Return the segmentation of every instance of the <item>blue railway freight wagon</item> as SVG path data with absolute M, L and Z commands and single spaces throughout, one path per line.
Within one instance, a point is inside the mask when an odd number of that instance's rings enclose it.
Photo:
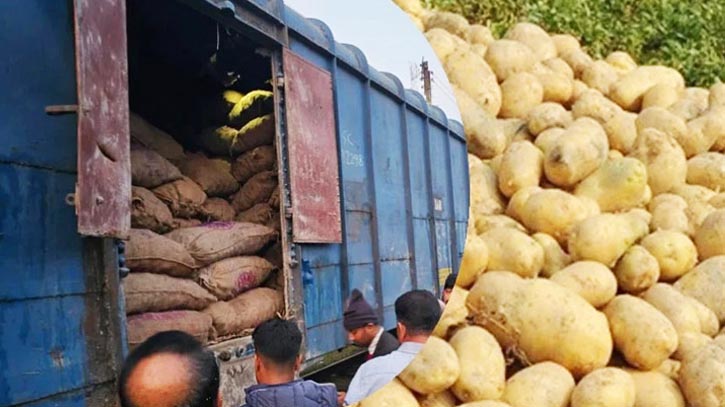
M 395 76 L 374 70 L 356 47 L 337 43 L 325 23 L 304 18 L 278 0 L 77 0 L 73 1 L 7 0 L 0 2 L 0 87 L 4 90 L 0 102 L 0 316 L 0 406 L 115 406 L 115 385 L 122 359 L 127 351 L 122 280 L 125 274 L 120 242 L 128 236 L 130 221 L 129 111 L 158 114 L 160 122 L 175 120 L 163 106 L 185 99 L 196 86 L 192 79 L 202 66 L 221 81 L 267 80 L 274 93 L 284 269 L 286 313 L 305 329 L 306 371 L 312 372 L 351 356 L 342 325 L 343 302 L 352 288 L 360 288 L 378 312 L 386 329 L 395 327 L 394 301 L 401 292 L 419 287 L 439 293 L 440 276 L 457 269 L 464 247 L 468 213 L 468 168 L 463 126 L 447 119 L 441 110 L 427 104 L 420 94 L 405 89 Z M 211 344 L 221 363 L 225 401 L 230 405 L 241 403 L 241 386 L 252 378 L 249 336 Z M 178 106 L 177 118 L 193 108 Z

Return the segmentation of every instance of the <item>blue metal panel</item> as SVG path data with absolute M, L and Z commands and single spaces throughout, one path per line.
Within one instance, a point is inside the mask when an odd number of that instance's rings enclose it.
M 417 284 L 418 288 L 428 289 L 432 291 L 437 287 L 437 281 L 433 245 L 431 233 L 431 224 L 429 220 L 424 218 L 422 219 L 417 218 L 413 220 L 415 244 L 415 255 Z
M 408 111 L 407 115 L 408 131 L 408 152 L 410 167 L 410 184 L 412 199 L 412 215 L 416 218 L 425 218 L 431 216 L 431 200 L 429 196 L 428 186 L 429 178 L 426 170 L 427 160 L 425 149 L 426 145 L 425 141 L 426 135 L 425 129 L 426 125 L 426 118 L 414 111 Z
M 385 261 L 381 263 L 381 273 L 382 285 L 383 303 L 384 307 L 388 307 L 394 305 L 396 299 L 402 294 L 413 289 L 410 272 L 411 265 L 409 261 L 405 260 L 403 261 Z M 384 326 L 389 329 L 395 326 L 395 318 L 390 319 L 389 317 L 384 315 Z
M 10 161 L 74 172 L 76 164 L 75 131 L 66 131 L 76 125 L 74 115 L 62 117 L 48 117 L 44 111 L 46 105 L 72 104 L 76 102 L 75 74 L 71 2 L 62 1 L 24 0 L 2 0 L 0 4 L 0 49 L 3 55 L 0 59 L 0 87 L 3 91 L 3 96 L 0 100 L 0 109 L 3 113 L 3 118 L 0 122 L 0 161 Z M 52 150 L 53 154 L 40 154 Z
M 85 289 L 81 257 L 81 238 L 77 235 L 67 233 L 76 229 L 76 222 L 73 207 L 64 204 L 65 195 L 73 191 L 75 175 L 0 163 L 0 250 L 0 275 L 4 274 L 0 288 L 0 301 L 84 293 Z
M 350 287 L 356 288 L 360 290 L 366 299 L 373 308 L 377 309 L 380 305 L 377 301 L 375 282 L 375 269 L 372 263 L 368 264 L 356 265 L 350 265 L 348 268 L 348 275 Z
M 85 370 L 86 359 L 85 342 L 82 336 L 82 323 L 85 311 L 84 296 L 70 296 L 0 303 L 0 369 L 0 405 L 9 405 L 36 399 L 82 387 L 85 383 Z M 3 281 L 20 276 L 4 275 Z

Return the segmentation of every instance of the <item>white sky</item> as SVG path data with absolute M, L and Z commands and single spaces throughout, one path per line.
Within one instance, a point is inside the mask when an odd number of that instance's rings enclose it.
M 306 17 L 322 20 L 330 27 L 337 42 L 351 44 L 363 50 L 370 65 L 380 71 L 392 73 L 398 77 L 405 87 L 417 90 L 422 94 L 422 81 L 411 78 L 411 67 L 419 67 L 423 57 L 429 62 L 429 68 L 433 73 L 432 98 L 433 104 L 444 110 L 448 118 L 460 121 L 460 114 L 454 100 L 452 92 L 444 71 L 433 50 L 409 18 L 390 0 L 284 0 L 287 5 Z

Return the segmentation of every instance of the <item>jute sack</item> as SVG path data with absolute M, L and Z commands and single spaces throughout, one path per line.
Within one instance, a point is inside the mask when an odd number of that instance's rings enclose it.
M 276 236 L 275 232 L 266 226 L 240 222 L 214 222 L 195 227 L 175 230 L 164 236 L 182 244 L 195 259 L 205 265 L 213 263 L 229 257 L 249 255 L 254 254 L 260 250 L 271 240 Z
M 135 145 L 133 145 L 130 152 L 130 156 L 132 176 L 132 184 L 138 186 L 149 188 L 154 188 L 181 178 L 182 174 L 176 167 L 158 153 L 152 150 Z
M 183 161 L 185 156 L 183 148 L 179 143 L 175 141 L 173 137 L 160 129 L 154 126 L 138 115 L 132 112 L 130 115 L 130 130 L 132 139 L 147 148 L 155 151 L 171 162 L 176 163 Z
M 199 185 L 208 196 L 218 197 L 231 195 L 239 189 L 240 185 L 230 172 L 230 165 L 221 160 L 213 160 L 206 157 L 202 154 L 189 154 L 184 162 L 179 165 L 181 172 Z
M 137 314 L 127 317 L 127 328 L 128 344 L 131 351 L 139 345 L 152 336 L 158 333 L 171 330 L 176 330 L 184 332 L 192 336 L 205 345 L 212 333 L 212 318 L 207 314 L 195 311 L 170 311 L 166 312 Z
M 272 245 L 265 250 L 262 256 L 271 263 L 276 268 L 282 271 L 283 267 L 283 261 L 282 246 L 280 241 L 278 241 Z
M 221 300 L 229 300 L 244 292 L 257 287 L 265 281 L 274 267 L 271 263 L 262 258 L 254 256 L 245 256 L 228 258 L 212 264 L 199 270 L 199 280 L 201 285 Z
M 132 272 L 142 272 L 166 274 L 177 277 L 191 277 L 198 265 L 182 244 L 148 230 L 140 229 L 130 229 L 130 238 L 126 245 L 126 264 Z
M 192 280 L 171 277 L 164 275 L 148 273 L 131 273 L 122 281 L 126 302 L 126 314 L 132 314 L 150 312 L 158 312 L 172 310 L 202 310 L 217 300 L 214 296 Z
M 265 225 L 273 230 L 279 234 L 280 232 L 281 234 L 281 224 L 280 213 L 277 211 L 273 211 L 270 218 L 269 219 L 266 223 Z
M 246 330 L 254 328 L 264 321 L 271 319 L 284 310 L 284 299 L 282 293 L 266 287 L 261 287 L 250 290 L 227 302 L 221 301 L 211 305 L 203 311 L 212 317 L 216 335 L 220 337 L 241 333 Z
M 201 147 L 210 152 L 217 155 L 231 156 L 233 154 L 232 147 L 238 135 L 239 130 L 228 126 L 222 126 L 220 127 L 211 127 L 204 129 L 198 139 Z
M 168 231 L 172 228 L 173 220 L 171 212 L 166 205 L 147 189 L 133 186 L 132 189 L 132 206 L 131 224 L 133 228 L 144 229 L 148 229 L 158 233 L 164 233 Z
M 267 202 L 278 185 L 277 176 L 277 172 L 273 171 L 266 171 L 257 174 L 250 178 L 232 198 L 232 204 L 237 212 L 241 212 L 251 208 L 255 205 L 260 203 Z
M 232 221 L 235 217 L 235 210 L 227 201 L 221 198 L 209 198 L 202 206 L 201 210 L 203 218 L 210 221 Z
M 235 220 L 241 222 L 247 222 L 265 225 L 267 225 L 273 215 L 274 210 L 266 203 L 260 203 L 255 205 L 251 208 L 245 211 L 241 212 L 236 216 Z
M 275 168 L 277 159 L 275 147 L 271 145 L 265 145 L 253 149 L 244 153 L 238 157 L 232 165 L 232 174 L 239 182 L 244 183 L 256 174 L 265 171 L 269 171 Z
M 265 90 L 254 90 L 242 96 L 234 105 L 231 109 L 228 115 L 228 121 L 230 125 L 236 127 L 244 125 L 256 117 L 262 116 L 273 112 L 274 108 L 273 101 L 273 93 Z
M 276 188 L 269 198 L 268 203 L 271 207 L 277 210 L 279 210 L 280 206 L 280 192 L 279 188 Z
M 198 226 L 202 224 L 201 220 L 196 219 L 192 219 L 174 218 L 172 224 L 173 225 L 172 229 L 188 228 Z
M 198 215 L 207 197 L 203 189 L 192 180 L 187 177 L 183 177 L 182 179 L 154 188 L 153 192 L 158 198 L 168 205 L 171 211 L 175 217 L 186 218 L 191 218 Z
M 273 144 L 275 137 L 275 122 L 273 114 L 268 114 L 254 119 L 245 124 L 238 132 L 231 147 L 232 155 L 237 155 L 253 149 L 260 146 Z

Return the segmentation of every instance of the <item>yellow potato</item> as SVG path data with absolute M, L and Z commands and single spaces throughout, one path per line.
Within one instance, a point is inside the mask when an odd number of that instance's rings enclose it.
M 523 232 L 527 232 L 525 228 L 515 220 L 505 215 L 483 215 L 475 218 L 475 230 L 478 235 L 482 234 L 492 229 L 500 227 L 509 227 Z
M 625 52 L 621 51 L 616 51 L 609 54 L 606 58 L 606 62 L 613 66 L 621 74 L 628 73 L 637 68 L 637 64 L 631 56 Z
M 535 144 L 545 155 L 555 146 L 555 141 L 562 135 L 567 131 L 562 128 L 555 127 L 543 131 L 536 137 Z
M 506 379 L 506 363 L 500 346 L 493 335 L 481 327 L 475 326 L 469 326 L 459 330 L 450 338 L 450 344 L 458 355 L 460 363 L 460 374 L 457 380 L 450 389 L 460 401 L 468 402 L 499 399 L 503 393 Z
M 678 381 L 689 406 L 696 407 L 723 407 L 723 394 L 725 394 L 725 349 L 722 348 L 715 344 L 709 344 L 692 357 L 688 358 L 683 361 Z
M 530 111 L 535 107 L 543 102 L 544 98 L 544 89 L 540 81 L 535 75 L 525 72 L 519 72 L 508 75 L 501 85 L 502 102 L 499 114 L 501 117 L 508 118 L 516 117 L 519 118 L 526 118 Z
M 677 232 L 669 230 L 659 230 L 645 237 L 640 243 L 645 248 L 657 259 L 660 269 L 660 281 L 673 281 L 685 274 L 694 267 L 697 261 L 697 248 L 687 235 Z
M 571 98 L 569 101 L 571 106 L 577 101 L 590 89 L 587 85 L 580 80 L 576 79 L 573 83 L 572 93 Z
M 546 32 L 542 28 L 535 24 L 522 22 L 516 24 L 506 32 L 504 38 L 506 39 L 518 41 L 526 45 L 535 56 L 537 60 L 541 61 L 556 57 L 557 55 L 557 49 L 554 42 Z
M 603 124 L 609 121 L 622 111 L 620 107 L 605 97 L 599 90 L 589 89 L 582 94 L 572 106 L 572 113 L 574 118 L 589 117 L 594 119 Z
M 606 318 L 577 294 L 546 279 L 524 279 L 510 272 L 491 271 L 481 275 L 469 293 L 467 305 L 472 322 L 490 331 L 506 351 L 512 351 L 521 359 L 531 363 L 553 361 L 565 367 L 576 377 L 580 377 L 597 368 L 606 366 L 612 351 L 612 343 Z
M 701 333 L 700 319 L 697 311 L 687 299 L 686 296 L 670 285 L 662 283 L 658 283 L 653 286 L 643 293 L 640 297 L 656 308 L 669 319 L 675 329 L 680 337 L 686 333 Z
M 678 116 L 687 121 L 691 120 L 699 116 L 706 111 L 709 105 L 709 91 L 702 88 L 692 87 L 684 90 L 680 99 L 668 109 Z
M 647 166 L 648 183 L 654 195 L 669 191 L 685 182 L 687 175 L 687 161 L 683 150 L 674 138 L 653 128 L 645 128 L 639 135 L 630 154 L 631 157 L 639 159 Z
M 725 275 L 722 271 L 725 267 L 725 256 L 714 256 L 702 262 L 689 272 L 683 276 L 675 283 L 675 287 L 687 295 L 699 301 L 713 311 L 717 316 L 721 324 L 725 322 L 725 293 Z
M 469 292 L 468 290 L 462 288 L 457 285 L 454 288 L 439 321 L 433 331 L 433 335 L 446 340 L 455 330 L 467 324 L 466 319 L 468 311 L 465 305 Z
M 656 258 L 649 253 L 645 248 L 639 245 L 632 245 L 619 260 L 613 270 L 620 288 L 627 293 L 635 294 L 643 291 L 649 288 L 658 281 L 660 274 L 659 265 Z
M 440 393 L 432 394 L 424 396 L 419 399 L 420 403 L 420 407 L 456 407 L 458 403 L 454 395 L 448 390 L 447 390 Z
M 475 281 L 477 277 L 485 271 L 488 264 L 488 248 L 484 241 L 478 236 L 474 234 L 467 236 L 464 253 L 462 258 L 456 283 L 458 285 L 465 288 L 470 287 Z
M 397 379 L 394 380 L 364 399 L 357 403 L 357 407 L 419 407 L 419 404 L 416 398 L 411 391 Z
M 682 148 L 686 156 L 689 156 L 687 147 L 688 143 L 689 133 L 686 123 L 682 119 L 663 108 L 657 107 L 652 107 L 643 110 L 636 120 L 636 126 L 640 135 L 644 129 L 651 128 L 655 129 L 668 135 L 675 139 Z
M 576 78 L 581 78 L 584 72 L 593 62 L 593 60 L 587 53 L 580 49 L 575 49 L 559 55 L 573 70 Z
M 660 66 L 639 66 L 621 77 L 616 83 L 612 85 L 609 97 L 616 103 L 623 108 L 630 111 L 639 111 L 644 94 L 651 88 L 656 85 L 663 83 L 673 88 L 680 89 L 684 89 L 685 84 L 684 79 L 680 73 L 672 68 Z
M 615 277 L 611 271 L 601 263 L 590 261 L 579 261 L 571 264 L 553 275 L 550 280 L 577 293 L 594 307 L 599 308 L 607 304 L 617 294 L 617 282 Z
M 469 25 L 466 19 L 461 15 L 454 13 L 442 11 L 434 11 L 425 21 L 426 29 L 430 30 L 434 28 L 441 28 L 460 37 L 464 37 L 469 29 Z
M 706 346 L 713 342 L 712 338 L 704 334 L 697 332 L 687 332 L 679 335 L 679 342 L 677 351 L 673 354 L 672 358 L 681 361 L 694 356 Z
M 653 369 L 660 365 L 674 353 L 678 345 L 678 338 L 677 333 L 671 322 L 657 309 L 642 299 L 625 294 L 616 297 L 605 307 L 604 312 L 608 319 L 615 346 L 623 355 L 629 364 L 643 370 Z
M 566 127 L 571 124 L 573 119 L 571 113 L 566 110 L 561 104 L 550 102 L 546 102 L 535 107 L 529 112 L 528 119 L 528 129 L 535 136 L 548 129 L 554 127 Z
M 513 407 L 567 407 L 575 384 L 573 377 L 566 369 L 556 363 L 548 362 L 543 362 L 526 368 L 516 373 L 507 381 L 505 390 L 502 399 Z
M 719 321 L 717 315 L 711 309 L 704 305 L 699 301 L 685 294 L 685 299 L 689 304 L 697 313 L 700 324 L 701 331 L 702 333 L 711 337 L 717 335 L 719 327 Z
M 544 164 L 544 170 L 548 180 L 561 187 L 571 187 L 595 171 L 606 159 L 609 148 L 607 136 L 600 124 L 590 118 L 579 118 L 572 123 L 561 136 L 554 140 L 552 147 L 546 153 Z
M 655 231 L 660 230 L 669 230 L 690 235 L 694 232 L 690 227 L 690 223 L 686 213 L 687 203 L 683 198 L 674 194 L 666 193 L 659 195 L 652 200 L 649 205 L 649 210 L 652 215 L 652 219 L 650 225 L 651 229 Z
M 653 371 L 646 372 L 631 370 L 627 370 L 634 382 L 636 391 L 636 396 L 635 407 L 686 407 L 684 397 L 679 387 L 675 381 L 666 375 L 659 372 Z
M 549 278 L 557 272 L 570 264 L 571 260 L 570 256 L 564 251 L 556 240 L 550 235 L 543 233 L 536 233 L 532 236 L 544 250 L 544 265 L 541 272 L 541 276 Z
M 543 154 L 538 148 L 528 141 L 513 142 L 507 149 L 503 156 L 498 174 L 498 183 L 500 191 L 506 196 L 510 197 L 519 190 L 525 187 L 538 186 L 543 172 Z
M 687 156 L 692 157 L 706 152 L 712 148 L 713 151 L 721 151 L 725 145 L 725 106 L 718 106 L 711 108 L 702 115 L 687 122 L 689 137 L 680 141 Z
M 431 336 L 420 351 L 403 371 L 398 376 L 402 383 L 417 393 L 424 395 L 438 393 L 448 389 L 458 378 L 461 370 L 457 354 L 451 346 L 444 340 L 434 336 Z
M 704 186 L 699 185 L 681 184 L 674 188 L 673 188 L 671 192 L 681 197 L 686 201 L 688 205 L 692 205 L 696 203 L 706 203 L 716 196 L 716 192 Z
M 636 124 L 637 115 L 631 112 L 619 111 L 603 125 L 608 137 L 610 148 L 615 149 L 627 155 L 631 150 L 638 136 Z
M 708 203 L 713 207 L 717 209 L 725 209 L 725 192 L 721 192 L 709 200 Z
M 440 59 L 441 63 L 445 63 L 447 59 L 461 44 L 454 35 L 441 28 L 434 28 L 429 30 L 424 34 L 431 47 L 432 47 L 437 57 Z
M 478 24 L 470 25 L 466 34 L 464 38 L 471 44 L 477 44 L 487 46 L 496 39 L 495 38 L 488 27 Z
M 527 72 L 534 66 L 536 59 L 534 55 L 528 47 L 521 42 L 505 39 L 500 39 L 489 44 L 487 50 L 485 59 L 501 83 L 514 74 L 523 72 Z
M 555 73 L 561 74 L 571 81 L 574 79 L 574 73 L 570 66 L 562 59 L 557 57 L 543 61 L 543 65 L 548 68 Z
M 447 57 L 444 67 L 449 81 L 468 94 L 482 108 L 490 114 L 495 116 L 499 113 L 502 98 L 501 91 L 493 72 L 487 63 L 474 53 L 468 49 L 459 48 Z
M 642 237 L 646 235 L 649 229 L 648 224 L 640 217 L 632 213 L 618 214 L 610 214 L 606 213 L 587 218 L 575 226 L 570 233 L 568 241 L 568 251 L 573 260 L 590 260 L 597 261 L 610 267 L 615 265 L 617 261 L 627 250 L 633 244 Z
M 719 82 L 711 86 L 709 90 L 709 94 L 708 101 L 709 106 L 725 106 L 725 83 Z
M 574 225 L 590 216 L 590 212 L 585 202 L 577 197 L 559 189 L 547 189 L 539 191 L 533 191 L 521 207 L 520 213 L 523 224 L 530 230 L 546 233 L 552 236 L 560 242 L 564 243 Z
M 524 208 L 529 198 L 535 193 L 542 191 L 542 188 L 537 186 L 530 187 L 526 187 L 519 190 L 513 195 L 509 201 L 505 211 L 506 215 L 518 221 L 522 221 L 524 212 Z
M 661 373 L 673 380 L 677 380 L 678 378 L 681 367 L 681 362 L 673 359 L 668 359 L 660 365 L 660 366 L 653 370 L 654 371 Z
M 468 151 L 477 156 L 484 159 L 494 157 L 502 153 L 506 147 L 507 142 L 503 127 L 494 117 L 482 108 L 466 93 L 454 85 L 452 88 L 460 110 L 468 143 Z
M 636 389 L 634 381 L 628 372 L 617 368 L 608 367 L 608 368 L 597 369 L 586 376 L 577 384 L 571 395 L 571 407 L 633 407 L 635 402 L 636 394 Z
M 619 75 L 616 69 L 606 61 L 600 60 L 594 62 L 584 69 L 581 80 L 589 86 L 590 88 L 595 89 L 605 95 L 609 93 L 611 86 L 619 79 Z
M 512 406 L 506 403 L 500 401 L 486 400 L 484 401 L 480 401 L 468 403 L 466 403 L 458 405 L 458 407 L 512 407 Z
M 709 214 L 697 230 L 695 236 L 695 241 L 700 259 L 706 259 L 721 255 L 725 255 L 725 209 L 720 209 Z
M 582 181 L 576 188 L 574 194 L 579 197 L 584 196 L 596 200 L 602 212 L 612 212 L 630 209 L 646 203 L 647 187 L 647 174 L 645 165 L 637 159 L 627 157 L 619 159 L 607 160 L 594 172 Z
M 642 104 L 642 109 L 646 109 L 652 107 L 668 108 L 677 102 L 681 95 L 682 90 L 675 87 L 672 87 L 665 83 L 655 85 L 644 94 Z
M 469 154 L 468 159 L 469 163 L 470 201 L 471 209 L 475 216 L 487 214 L 498 214 L 503 213 L 505 206 L 503 199 L 497 188 L 497 179 L 493 170 L 476 157 Z
M 551 38 L 555 46 L 558 55 L 562 55 L 568 52 L 581 49 L 581 47 L 578 39 L 571 35 L 567 34 L 553 34 Z
M 694 234 L 702 225 L 707 217 L 712 213 L 716 211 L 716 209 L 707 203 L 699 202 L 694 202 L 689 205 L 685 212 L 687 215 L 690 222 L 690 230 L 692 230 Z
M 696 156 L 690 159 L 687 163 L 687 183 L 692 184 L 701 185 L 716 191 L 725 191 L 725 154 L 720 153 L 708 152 Z
M 544 256 L 543 249 L 535 240 L 524 233 L 514 229 L 508 228 L 497 228 L 488 231 L 480 236 L 488 247 L 489 255 L 488 269 L 493 270 L 505 270 L 513 272 L 524 277 L 536 277 L 543 266 Z

